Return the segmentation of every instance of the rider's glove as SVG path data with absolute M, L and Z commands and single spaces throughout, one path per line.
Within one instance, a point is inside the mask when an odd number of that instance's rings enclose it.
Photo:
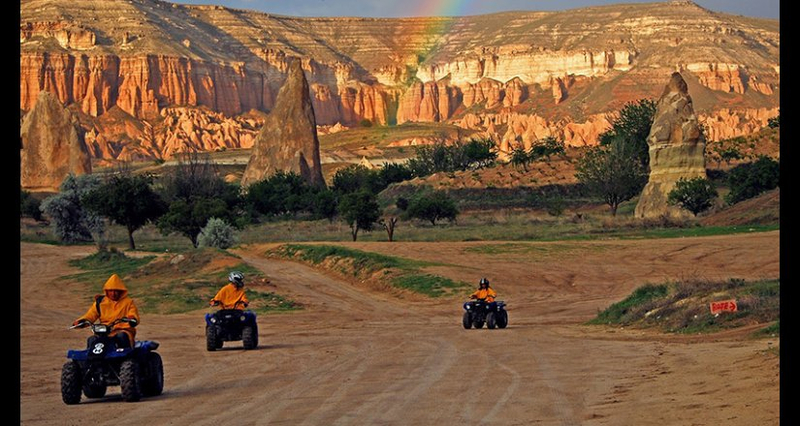
M 221 303 L 220 302 L 216 300 L 212 300 L 210 303 L 210 306 L 217 306 Z

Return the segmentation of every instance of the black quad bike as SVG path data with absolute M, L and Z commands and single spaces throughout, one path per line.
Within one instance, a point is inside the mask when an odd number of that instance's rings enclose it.
M 501 328 L 505 328 L 508 324 L 508 315 L 505 309 L 505 303 L 501 301 L 487 302 L 481 299 L 474 301 L 469 301 L 464 303 L 463 307 L 465 311 L 463 317 L 462 322 L 464 329 L 469 329 L 473 327 L 477 329 L 482 328 L 485 322 L 488 329 Z
M 134 347 L 117 347 L 115 339 L 109 336 L 113 326 L 120 322 L 127 322 L 127 317 L 108 324 L 90 324 L 95 337 L 86 350 L 69 350 L 67 354 L 68 361 L 62 366 L 61 383 L 62 400 L 67 404 L 79 404 L 82 392 L 87 398 L 100 398 L 105 396 L 108 386 L 120 386 L 123 399 L 129 402 L 139 401 L 142 396 L 156 396 L 162 393 L 164 381 L 162 360 L 159 354 L 154 351 L 159 347 L 159 343 L 154 341 L 136 341 Z M 88 327 L 90 322 L 82 322 L 69 329 Z
M 258 346 L 258 332 L 256 318 L 256 314 L 249 310 L 223 309 L 213 313 L 207 313 L 205 317 L 206 323 L 206 345 L 208 351 L 214 351 L 222 347 L 224 341 L 242 341 L 245 350 L 254 349 Z

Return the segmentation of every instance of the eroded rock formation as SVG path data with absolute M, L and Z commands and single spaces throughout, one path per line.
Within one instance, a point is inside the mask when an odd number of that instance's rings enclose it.
M 278 171 L 294 172 L 301 176 L 308 182 L 315 185 L 324 185 L 322 173 L 314 112 L 307 82 L 299 60 L 290 65 L 286 82 L 279 92 L 274 109 L 267 117 L 263 126 L 255 141 L 249 162 L 242 178 L 242 186 L 246 186 L 271 175 Z
M 634 213 L 637 218 L 680 217 L 687 217 L 691 214 L 677 206 L 670 206 L 667 202 L 669 192 L 674 188 L 677 181 L 682 178 L 691 179 L 697 177 L 706 177 L 705 159 L 704 154 L 705 144 L 699 123 L 695 115 L 692 100 L 688 93 L 688 87 L 681 75 L 675 72 L 658 102 L 654 120 L 648 139 L 650 163 L 650 171 L 649 180 L 642 193 Z
M 21 156 L 21 184 L 23 188 L 30 189 L 56 190 L 68 174 L 80 175 L 92 172 L 90 156 L 84 141 L 84 132 L 73 114 L 61 105 L 57 98 L 48 92 L 41 92 L 31 110 L 24 118 L 20 132 L 22 145 Z

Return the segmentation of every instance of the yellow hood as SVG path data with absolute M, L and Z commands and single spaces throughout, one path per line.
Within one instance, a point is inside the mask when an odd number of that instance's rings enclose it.
M 121 278 L 116 274 L 114 274 L 105 282 L 103 289 L 105 293 L 109 290 L 120 290 L 123 292 L 121 298 L 124 298 L 127 294 L 128 290 Z

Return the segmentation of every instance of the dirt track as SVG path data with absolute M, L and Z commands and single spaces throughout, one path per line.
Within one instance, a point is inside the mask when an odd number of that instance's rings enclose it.
M 510 326 L 504 330 L 463 330 L 459 301 L 410 302 L 391 298 L 331 278 L 303 265 L 263 258 L 257 249 L 238 252 L 249 262 L 265 271 L 279 291 L 308 306 L 301 312 L 260 317 L 260 349 L 246 352 L 236 345 L 214 353 L 205 352 L 202 313 L 164 316 L 144 314 L 138 337 L 160 341 L 165 365 L 165 394 L 136 403 L 122 403 L 117 388 L 111 388 L 108 397 L 67 407 L 60 399 L 59 376 L 66 349 L 82 346 L 86 332 L 64 330 L 86 308 L 91 295 L 81 296 L 56 279 L 70 272 L 65 260 L 85 254 L 86 249 L 21 244 L 22 374 L 21 416 L 23 424 L 196 425 L 243 424 L 329 425 L 350 424 L 657 425 L 770 425 L 779 423 L 779 359 L 763 351 L 779 340 L 749 340 L 740 332 L 712 336 L 686 337 L 579 325 L 597 311 L 622 297 L 639 284 L 689 276 L 758 278 L 779 276 L 778 232 L 751 235 L 659 240 L 504 245 L 488 255 L 473 248 L 487 243 L 405 244 L 354 244 L 350 246 L 446 263 L 431 270 L 453 278 L 474 281 L 481 275 L 489 276 L 510 306 Z M 135 298 L 135 281 L 128 284 Z

